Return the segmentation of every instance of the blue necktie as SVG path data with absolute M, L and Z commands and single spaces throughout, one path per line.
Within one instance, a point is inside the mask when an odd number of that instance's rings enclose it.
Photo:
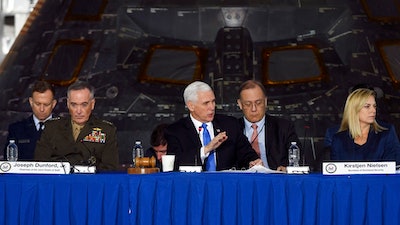
M 216 171 L 215 158 L 215 152 L 214 150 L 210 152 L 206 163 L 206 170 L 209 171 Z M 211 140 L 210 134 L 209 133 L 207 129 L 207 124 L 203 123 L 202 125 L 203 131 L 203 146 L 206 146 Z

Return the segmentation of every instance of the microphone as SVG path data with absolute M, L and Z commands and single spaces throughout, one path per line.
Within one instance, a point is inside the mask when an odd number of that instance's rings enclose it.
M 65 165 L 64 167 L 63 160 L 64 160 L 69 163 L 71 167 L 70 166 L 70 171 L 68 172 L 73 173 L 75 167 L 75 163 L 71 163 L 71 161 L 64 155 L 62 155 L 60 159 L 61 165 L 62 163 L 62 167 L 63 169 L 65 174 L 67 174 L 66 170 L 65 169 Z
M 304 135 L 303 144 L 302 148 L 303 146 L 303 151 L 301 151 L 302 163 L 303 167 L 305 164 L 305 157 L 306 153 L 305 155 L 306 147 L 305 149 L 307 138 L 307 130 L 310 129 L 310 126 L 306 125 L 304 127 Z
M 96 151 L 95 148 L 93 148 L 93 152 L 90 150 L 84 142 L 84 141 L 82 138 L 80 141 L 85 148 L 89 153 L 90 156 L 88 160 L 87 161 L 88 166 L 95 166 L 97 161 L 96 157 L 93 154 L 94 151 L 95 152 Z
M 195 154 L 194 159 L 195 166 L 199 165 L 198 164 L 197 154 Z M 202 130 L 202 126 L 199 126 L 198 129 L 199 135 L 199 139 L 201 140 L 200 136 L 200 134 Z M 200 149 L 202 145 L 201 141 L 200 142 Z
M 61 166 L 64 172 L 64 174 L 67 174 L 67 171 L 65 170 L 65 166 L 62 159 L 61 161 L 60 159 Z M 69 163 L 70 163 L 70 166 L 71 164 L 64 155 L 62 155 L 63 158 Z M 70 174 L 72 171 L 72 166 L 70 169 Z

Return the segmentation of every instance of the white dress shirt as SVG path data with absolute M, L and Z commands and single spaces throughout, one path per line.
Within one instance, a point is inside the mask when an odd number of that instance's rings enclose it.
M 197 120 L 191 115 L 190 116 L 190 117 L 194 125 L 197 129 L 198 134 L 201 141 L 202 144 L 203 142 L 203 135 L 204 129 L 203 131 L 202 125 L 203 123 Z M 211 141 L 214 137 L 214 131 L 212 122 L 208 122 L 207 125 L 207 129 L 210 135 Z M 205 154 L 204 150 L 204 146 L 202 146 L 200 150 L 200 157 L 202 161 L 202 164 L 204 164 L 204 160 L 208 157 L 209 153 Z M 215 160 L 216 163 L 216 153 L 214 158 Z
M 38 118 L 34 115 L 33 114 L 33 118 L 36 128 L 36 129 L 38 132 L 40 128 L 40 124 L 39 124 L 40 122 Z M 47 118 L 42 122 L 48 121 L 47 120 L 52 118 L 52 114 Z M 43 128 L 44 130 L 44 126 L 43 124 Z

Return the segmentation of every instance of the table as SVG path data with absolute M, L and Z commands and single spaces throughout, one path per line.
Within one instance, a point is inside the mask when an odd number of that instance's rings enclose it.
M 301 224 L 307 225 L 312 224 L 400 224 L 400 175 L 363 175 L 341 176 L 324 176 L 320 174 L 298 175 L 272 174 L 221 173 L 185 173 L 171 172 L 140 175 L 118 174 L 101 174 L 89 175 L 81 174 L 59 175 L 0 175 L 0 224 L 121 224 L 160 225 L 231 224 L 288 224 L 292 225 Z
M 137 176 L 130 178 L 131 203 L 132 213 L 131 224 L 172 224 L 177 225 L 182 224 L 241 224 L 245 225 L 254 224 L 307 224 L 400 224 L 400 175 L 365 175 L 343 176 L 327 176 L 312 174 L 308 175 L 264 174 L 201 174 L 169 173 L 146 176 Z
M 98 225 L 105 224 L 129 224 L 129 186 L 128 177 L 121 174 L 80 174 L 58 175 L 20 175 L 6 174 L 0 176 L 0 225 L 27 224 L 49 225 L 70 224 L 79 225 L 94 224 Z

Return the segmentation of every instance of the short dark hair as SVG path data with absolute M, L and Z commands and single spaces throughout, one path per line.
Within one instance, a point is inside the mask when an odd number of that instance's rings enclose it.
M 157 125 L 153 131 L 150 138 L 150 142 L 151 146 L 156 146 L 163 145 L 167 144 L 167 140 L 165 138 L 164 134 L 165 130 L 168 125 L 168 124 L 163 123 L 158 125 Z
M 48 90 L 50 90 L 52 93 L 54 98 L 55 94 L 55 90 L 53 86 L 51 84 L 44 80 L 37 80 L 33 85 L 31 94 L 33 95 L 34 92 L 44 93 L 45 92 Z
M 266 90 L 264 86 L 261 82 L 254 80 L 248 80 L 244 82 L 240 85 L 239 90 L 239 98 L 241 93 L 244 90 L 251 89 L 257 87 L 257 86 L 260 87 L 266 97 Z
M 88 89 L 90 92 L 90 98 L 92 99 L 94 98 L 94 94 L 95 90 L 94 87 L 87 82 L 85 81 L 79 81 L 79 80 L 69 86 L 67 92 L 67 96 L 69 99 L 70 92 L 73 90 L 79 90 Z

